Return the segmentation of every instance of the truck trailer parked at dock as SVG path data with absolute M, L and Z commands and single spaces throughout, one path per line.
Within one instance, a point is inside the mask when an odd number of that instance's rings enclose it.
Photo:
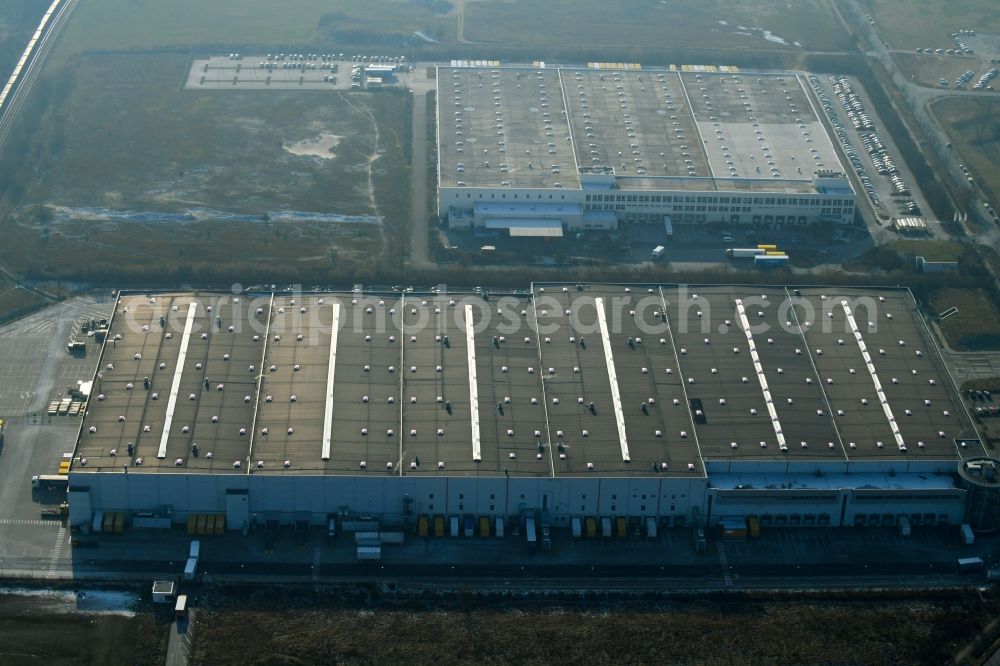
M 727 257 L 732 258 L 753 258 L 760 255 L 765 255 L 767 250 L 763 248 L 728 248 L 725 252 Z

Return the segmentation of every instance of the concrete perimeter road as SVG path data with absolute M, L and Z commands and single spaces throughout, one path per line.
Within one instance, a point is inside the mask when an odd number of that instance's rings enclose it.
M 412 145 L 410 193 L 411 201 L 411 248 L 409 263 L 416 268 L 424 268 L 432 265 L 429 259 L 428 245 L 427 195 L 428 189 L 427 170 L 427 90 L 416 88 L 411 90 L 413 95 L 412 116 Z

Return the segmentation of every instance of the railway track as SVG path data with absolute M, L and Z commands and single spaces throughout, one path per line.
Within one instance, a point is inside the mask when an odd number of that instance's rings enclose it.
M 11 75 L 0 94 L 0 149 L 5 142 L 15 117 L 24 104 L 48 54 L 65 24 L 67 19 L 79 0 L 54 0 L 43 16 L 36 30 L 21 56 Z

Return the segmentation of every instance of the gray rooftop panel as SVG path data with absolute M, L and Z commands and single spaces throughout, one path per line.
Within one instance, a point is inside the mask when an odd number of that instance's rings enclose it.
M 536 285 L 533 299 L 525 296 L 308 294 L 251 296 L 172 294 L 123 296 L 118 304 L 76 450 L 75 470 L 113 471 L 126 465 L 149 472 L 531 476 L 704 474 L 704 460 L 821 461 L 947 460 L 983 454 L 981 446 L 963 447 L 956 442 L 976 435 L 938 352 L 906 290 L 713 286 Z M 188 357 L 180 374 L 178 400 L 163 459 L 156 457 L 190 303 L 196 304 Z M 763 375 L 788 448 L 781 451 L 735 305 L 743 303 Z M 597 298 L 604 304 L 628 455 L 625 460 L 596 308 Z M 331 408 L 329 460 L 322 456 L 334 303 L 341 310 Z M 474 460 L 469 358 L 465 324 L 465 306 L 471 306 L 481 459 Z M 882 405 L 840 302 L 847 300 L 884 391 L 892 422 Z M 890 423 L 896 423 L 908 450 L 898 451 Z

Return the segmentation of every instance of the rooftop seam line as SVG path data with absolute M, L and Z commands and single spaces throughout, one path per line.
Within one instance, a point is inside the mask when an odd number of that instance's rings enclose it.
M 475 351 L 473 309 L 471 304 L 464 305 L 466 343 L 469 379 L 470 409 L 472 456 L 473 461 L 478 463 L 482 461 L 479 421 L 479 410 L 477 380 Z
M 267 314 L 268 318 L 265 330 L 263 346 L 260 364 L 260 372 L 255 379 L 256 391 L 252 421 L 247 456 L 247 464 L 245 474 L 248 477 L 252 471 L 252 466 L 250 462 L 253 458 L 253 449 L 256 439 L 258 418 L 260 411 L 260 395 L 265 381 L 264 376 L 265 359 L 270 348 L 269 340 L 270 336 L 270 326 L 273 319 L 274 307 L 274 294 L 272 291 L 270 298 Z
M 548 401 L 545 382 L 547 376 L 542 371 L 539 382 L 541 389 L 543 412 L 545 418 L 546 432 L 546 445 L 550 471 L 550 477 L 555 478 L 554 461 L 552 457 L 552 443 L 549 414 L 548 413 Z M 538 355 L 539 367 L 544 368 L 544 366 L 537 315 L 534 298 L 534 285 L 532 285 L 532 293 L 531 314 L 534 321 L 535 343 Z
M 834 417 L 835 413 L 830 403 L 825 389 L 823 380 L 817 368 L 813 354 L 806 339 L 804 330 L 794 309 L 793 307 L 789 309 L 790 316 L 794 317 L 794 321 L 798 329 L 815 376 L 816 376 L 825 407 L 846 460 L 850 460 L 849 456 L 843 444 L 843 439 L 838 426 Z M 786 286 L 784 289 L 788 302 L 792 302 L 792 297 Z
M 573 157 L 574 165 L 578 179 L 580 176 L 580 166 L 577 151 L 576 142 L 572 130 L 572 120 L 570 116 L 570 108 L 567 97 L 562 75 L 562 68 L 558 68 L 557 75 L 560 86 L 560 90 L 563 101 L 564 115 L 563 119 L 565 123 L 569 139 L 571 153 Z
M 143 400 L 141 420 L 137 426 L 139 429 L 133 441 L 135 445 L 134 454 L 131 458 L 141 457 L 139 454 L 139 445 L 142 438 L 142 431 L 141 424 L 148 422 L 146 416 L 150 406 L 147 393 Z M 157 346 L 156 354 L 156 358 L 154 362 L 151 381 L 155 382 L 156 376 L 156 371 L 159 367 L 163 341 L 163 333 L 161 330 L 161 339 Z M 151 308 L 149 322 L 153 322 L 160 307 L 158 303 L 156 308 Z M 141 348 L 141 352 L 145 352 L 148 341 L 148 336 L 145 336 Z M 129 406 L 136 399 L 134 396 L 129 396 Z M 172 304 L 175 298 L 171 296 L 170 303 Z
M 198 306 L 198 302 L 191 302 L 189 306 L 185 327 L 179 351 L 164 420 L 164 424 L 157 455 L 157 459 L 164 459 L 166 455 L 167 443 L 177 401 L 177 397 L 180 387 L 180 382 L 183 371 L 191 334 L 193 329 L 195 314 Z
M 339 302 L 334 302 L 333 307 L 333 314 L 326 389 L 326 400 L 324 416 L 324 426 L 321 457 L 323 461 L 328 461 L 330 457 L 332 434 L 332 419 L 336 360 L 340 314 L 341 310 Z
M 691 406 L 690 398 L 687 392 L 687 388 L 684 373 L 677 352 L 676 342 L 673 335 L 667 312 L 667 305 L 666 298 L 663 292 L 663 287 L 659 285 L 658 289 L 660 295 L 663 318 L 671 344 L 671 348 L 678 374 L 680 377 L 680 387 L 685 400 L 691 431 L 695 442 L 698 459 L 702 466 L 703 470 L 705 469 L 705 461 L 700 447 L 700 443 L 698 435 L 698 430 L 695 426 Z M 670 458 L 668 454 L 668 465 Z
M 682 72 L 678 70 L 676 74 L 688 108 L 690 112 L 693 126 L 698 135 L 698 145 L 704 156 L 705 162 L 708 172 L 708 178 L 714 179 L 717 178 L 708 153 L 707 145 L 707 141 L 703 135 L 699 126 L 697 114 L 695 112 L 685 83 L 683 79 Z M 713 190 L 719 189 L 713 183 Z
M 93 387 L 100 393 L 103 375 L 101 362 L 104 358 L 105 352 L 109 342 L 114 339 L 110 332 L 111 328 L 116 322 L 121 304 L 122 295 L 120 291 L 116 295 L 114 305 L 109 320 L 109 333 L 101 343 L 98 355 L 99 360 L 92 376 Z M 86 420 L 86 418 L 81 418 L 80 423 L 76 430 L 73 449 L 73 462 L 78 457 Z M 112 347 L 117 343 L 112 342 Z
M 396 468 L 394 475 L 402 477 L 404 473 L 403 471 L 404 413 L 404 402 L 406 374 L 405 371 L 405 339 L 406 335 L 405 314 L 405 294 L 400 296 L 399 307 L 400 316 L 399 320 L 400 338 L 400 346 L 398 382 L 399 425 L 398 436 L 398 459 Z
M 622 457 L 623 462 L 630 462 L 623 410 L 613 357 L 613 355 L 604 306 L 604 299 L 598 296 L 595 301 L 604 350 L 616 420 Z

